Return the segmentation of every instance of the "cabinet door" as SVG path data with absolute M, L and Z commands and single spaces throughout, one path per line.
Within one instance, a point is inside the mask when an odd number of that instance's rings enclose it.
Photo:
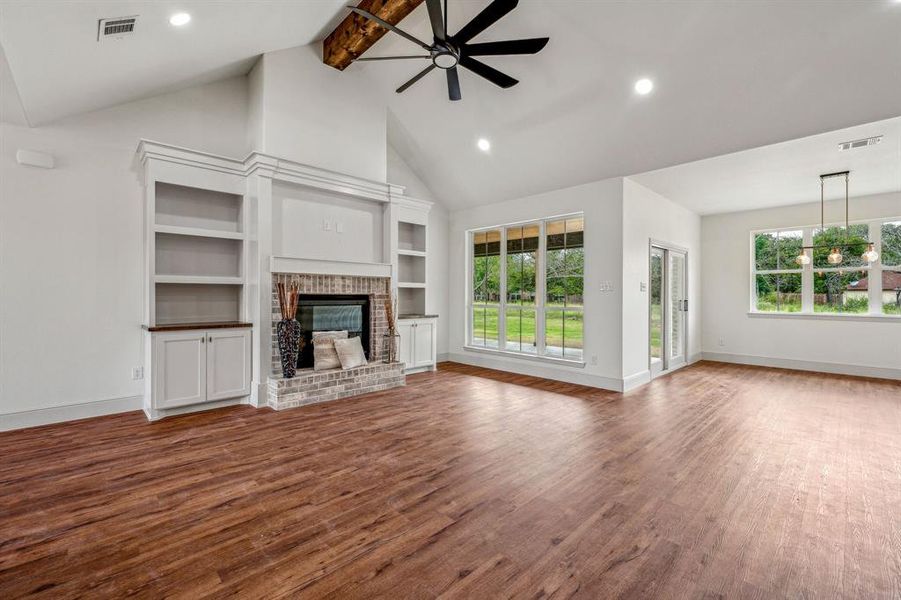
M 204 402 L 206 398 L 206 348 L 204 332 L 188 332 L 184 333 L 170 333 L 153 335 L 153 370 L 152 405 L 154 409 L 165 409 Z
M 208 402 L 250 395 L 251 381 L 251 329 L 237 329 L 235 330 L 212 330 L 207 332 L 206 382 Z
M 404 363 L 407 368 L 412 367 L 414 363 L 414 333 L 415 329 L 412 322 L 408 321 L 399 321 L 397 325 L 398 332 L 400 337 L 399 360 Z
M 433 322 L 426 321 L 416 322 L 414 329 L 414 353 L 413 366 L 417 367 L 431 365 L 435 363 L 434 349 L 435 341 L 435 328 Z

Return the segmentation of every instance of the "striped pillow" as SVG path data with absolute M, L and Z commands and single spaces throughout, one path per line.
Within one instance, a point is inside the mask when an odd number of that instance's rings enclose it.
M 314 361 L 314 371 L 341 368 L 340 360 L 334 346 L 334 339 L 347 339 L 348 335 L 348 331 L 322 331 L 313 333 L 312 337 Z

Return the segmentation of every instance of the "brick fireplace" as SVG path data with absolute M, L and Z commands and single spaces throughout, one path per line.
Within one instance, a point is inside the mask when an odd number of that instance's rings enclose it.
M 384 364 L 384 337 L 388 330 L 385 308 L 390 296 L 390 279 L 386 277 L 292 273 L 272 273 L 272 290 L 271 371 L 269 380 L 268 405 L 278 410 L 383 390 L 405 385 L 404 367 L 402 363 Z M 331 296 L 338 298 L 368 297 L 368 315 L 369 365 L 357 369 L 316 371 L 311 368 L 299 369 L 294 378 L 286 379 L 282 377 L 275 327 L 281 318 L 275 285 L 279 282 L 297 286 L 302 297 L 314 297 L 321 300 Z

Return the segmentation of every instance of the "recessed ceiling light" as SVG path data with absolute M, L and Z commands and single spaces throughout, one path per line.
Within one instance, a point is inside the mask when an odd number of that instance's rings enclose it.
M 179 12 L 181 13 L 176 13 L 169 17 L 169 21 L 171 25 L 179 27 L 185 25 L 191 21 L 191 15 L 184 12 Z
M 638 94 L 642 95 L 646 95 L 652 91 L 654 86 L 653 82 L 650 79 L 645 78 L 638 80 L 635 84 L 635 90 Z
M 490 150 L 491 146 L 490 142 L 484 138 L 479 138 L 477 142 L 478 148 L 484 152 L 488 152 Z

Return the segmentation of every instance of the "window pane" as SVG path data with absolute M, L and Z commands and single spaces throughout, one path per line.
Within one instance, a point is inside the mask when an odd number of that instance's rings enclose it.
M 868 313 L 868 280 L 866 271 L 844 271 L 842 272 L 814 272 L 814 311 L 832 313 Z
M 565 243 L 567 248 L 579 248 L 583 246 L 584 219 L 580 217 L 567 219 L 565 223 L 566 235 Z
M 508 309 L 506 312 L 506 349 L 510 351 L 530 353 L 533 354 L 537 352 L 535 327 L 536 319 L 534 310 Z
M 474 307 L 472 317 L 472 345 L 496 349 L 498 346 L 498 309 L 495 307 Z
M 565 311 L 564 316 L 564 358 L 581 359 L 583 355 L 583 315 L 582 311 Z
M 553 277 L 564 276 L 566 271 L 565 264 L 565 250 L 561 249 L 556 250 L 548 250 L 546 254 L 546 261 L 547 265 L 546 272 L 548 278 Z
M 802 280 L 800 274 L 769 274 L 756 276 L 756 286 L 757 310 L 765 312 L 799 312 L 802 306 L 801 293 Z
M 514 304 L 534 305 L 536 284 L 536 265 L 538 238 L 538 226 L 527 226 L 525 227 L 512 227 L 507 229 L 507 303 Z
M 545 321 L 545 354 L 549 356 L 558 357 L 563 357 L 563 346 L 564 332 L 563 321 L 564 311 L 560 310 L 550 310 L 546 312 Z
M 814 231 L 813 242 L 816 247 L 813 251 L 814 257 L 813 263 L 815 268 L 824 268 L 840 266 L 862 266 L 865 261 L 860 257 L 866 249 L 869 229 L 867 224 L 857 224 L 851 225 L 847 233 L 844 227 L 828 227 L 824 230 L 818 229 Z M 832 248 L 837 248 L 842 255 L 842 261 L 839 265 L 829 264 L 828 258 Z
M 486 257 L 474 257 L 473 272 L 473 300 L 479 303 L 483 303 L 487 301 L 487 290 L 485 283 L 487 268 L 487 261 Z
M 485 295 L 487 302 L 494 303 L 500 302 L 500 255 L 493 255 L 486 257 Z
M 799 230 L 779 231 L 777 243 L 777 257 L 779 269 L 795 269 L 799 270 L 803 267 L 796 262 L 796 257 L 800 254 L 803 246 L 803 231 Z
M 901 221 L 882 224 L 881 232 L 882 240 L 881 259 L 882 264 L 886 266 L 901 266 Z
M 762 233 L 755 235 L 755 263 L 757 271 L 764 270 L 774 270 L 778 269 L 777 243 L 778 237 L 778 233 Z
M 584 252 L 583 248 L 579 247 L 577 248 L 569 248 L 565 251 L 564 262 L 567 275 L 582 277 L 584 270 Z
M 580 277 L 575 277 L 571 276 L 566 278 L 566 286 L 565 305 L 568 307 L 581 307 L 583 304 L 583 279 Z
M 663 325 L 662 316 L 662 292 L 663 280 L 662 273 L 663 255 L 661 250 L 654 249 L 651 256 L 650 299 L 650 354 L 652 358 L 658 359 L 662 358 L 661 352 L 662 340 L 662 329 Z
M 548 277 L 546 281 L 547 294 L 546 297 L 546 304 L 549 306 L 564 306 L 566 298 L 566 277 Z
M 901 270 L 889 270 L 887 269 L 882 272 L 883 287 L 882 296 L 883 314 L 901 315 Z
M 566 222 L 562 220 L 560 221 L 546 222 L 546 231 L 547 251 L 561 249 L 566 247 L 565 240 Z

